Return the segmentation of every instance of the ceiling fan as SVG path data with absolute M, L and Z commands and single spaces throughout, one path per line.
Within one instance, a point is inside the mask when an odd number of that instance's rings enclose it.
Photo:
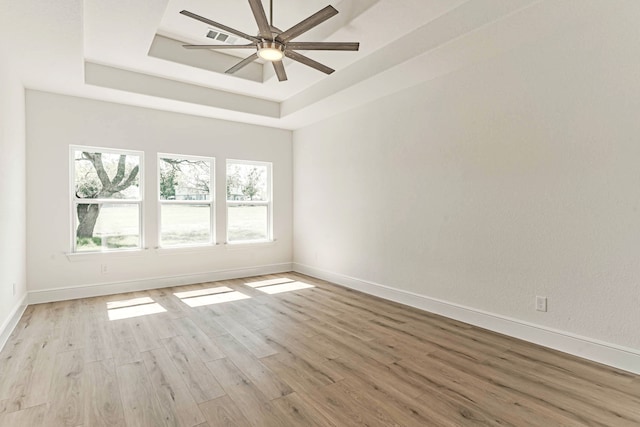
M 267 19 L 261 0 L 248 0 L 258 27 L 258 36 L 253 36 L 185 10 L 179 12 L 182 14 L 252 42 L 250 44 L 236 45 L 184 45 L 183 47 L 189 49 L 256 49 L 256 52 L 238 63 L 226 71 L 227 74 L 233 74 L 255 60 L 261 58 L 272 63 L 279 81 L 287 81 L 287 75 L 282 61 L 285 56 L 293 60 L 328 74 L 334 73 L 333 69 L 295 51 L 298 50 L 359 51 L 359 42 L 293 42 L 292 40 L 339 13 L 333 6 L 327 6 L 285 31 L 281 31 L 273 25 L 273 5 L 271 0 L 270 7 L 270 23 Z

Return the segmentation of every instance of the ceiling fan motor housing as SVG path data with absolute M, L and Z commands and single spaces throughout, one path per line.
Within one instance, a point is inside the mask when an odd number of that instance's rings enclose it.
M 284 56 L 284 51 L 285 47 L 281 42 L 264 40 L 257 44 L 258 51 L 258 55 L 262 58 L 266 60 L 273 61 L 277 61 L 281 60 Z

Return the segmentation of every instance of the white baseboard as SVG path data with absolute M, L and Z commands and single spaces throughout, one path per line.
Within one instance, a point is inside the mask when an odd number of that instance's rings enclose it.
M 640 350 L 629 348 L 579 335 L 476 309 L 383 285 L 298 263 L 293 263 L 294 271 L 334 283 L 372 295 L 430 312 L 550 348 L 637 374 L 640 374 Z
M 18 302 L 7 318 L 4 321 L 0 327 L 0 351 L 3 349 L 11 334 L 18 323 L 27 306 L 26 302 L 27 300 L 27 295 L 26 293 Z
M 154 278 L 79 286 L 68 287 L 28 292 L 28 304 L 35 304 L 75 299 L 154 289 L 223 280 L 286 272 L 292 271 L 292 263 L 275 264 L 236 269 L 221 270 L 203 273 Z

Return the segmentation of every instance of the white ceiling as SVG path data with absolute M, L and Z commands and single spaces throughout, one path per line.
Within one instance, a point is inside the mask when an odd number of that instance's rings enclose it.
M 572 25 L 586 25 L 612 9 L 609 3 L 596 0 L 382 0 L 274 0 L 274 24 L 284 30 L 329 4 L 341 13 L 302 36 L 298 40 L 329 41 L 360 41 L 360 52 L 311 52 L 307 55 L 335 69 L 335 73 L 329 76 L 297 63 L 285 62 L 289 81 L 279 83 L 268 65 L 260 82 L 220 73 L 220 57 L 211 52 L 181 49 L 179 43 L 207 43 L 207 25 L 179 14 L 183 8 L 253 35 L 257 31 L 247 0 L 148 0 L 135 2 L 98 0 L 23 0 L 8 3 L 4 31 L 10 34 L 11 48 L 4 54 L 11 66 L 20 69 L 21 79 L 27 87 L 153 108 L 290 129 L 295 129 L 400 90 L 428 81 L 542 38 L 570 29 Z M 177 41 L 166 40 L 167 55 L 149 55 L 160 35 Z M 222 59 L 234 62 L 238 60 L 225 55 Z M 268 15 L 268 1 L 263 0 Z
M 161 76 L 180 81 L 281 102 L 326 78 L 324 74 L 286 59 L 285 63 L 289 76 L 288 82 L 278 82 L 270 68 L 266 68 L 267 78 L 264 83 L 244 81 L 234 76 L 206 71 L 174 62 L 159 61 L 147 55 L 155 33 L 189 43 L 209 43 L 204 35 L 210 26 L 179 14 L 184 9 L 209 18 L 250 34 L 258 32 L 247 0 L 170 0 L 166 2 L 155 1 L 157 8 L 150 7 L 153 2 L 125 2 L 85 1 L 85 57 L 90 61 Z M 378 0 L 346 0 L 329 2 L 325 0 L 274 0 L 274 23 L 284 30 L 329 4 L 337 8 L 339 14 L 300 37 L 299 41 L 360 41 L 361 52 L 311 52 L 309 56 L 338 70 L 362 59 L 376 50 L 421 25 L 432 20 L 465 2 L 465 0 L 410 0 L 400 1 Z M 207 55 L 207 51 L 185 50 L 183 56 Z M 263 4 L 268 11 L 268 1 Z

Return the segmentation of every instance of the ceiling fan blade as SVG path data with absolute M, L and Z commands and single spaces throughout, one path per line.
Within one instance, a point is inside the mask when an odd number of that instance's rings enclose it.
M 277 41 L 284 43 L 306 32 L 330 18 L 338 14 L 337 10 L 331 6 L 328 6 L 285 31 L 276 37 Z
M 296 52 L 287 49 L 284 53 L 288 57 L 293 60 L 318 70 L 326 74 L 332 74 L 335 70 L 320 63 L 314 60 Z
M 186 10 L 183 10 L 179 13 L 184 15 L 207 24 L 237 36 L 256 43 L 260 42 L 261 40 L 255 37 L 229 27 L 206 18 L 193 13 Z
M 359 42 L 291 42 L 286 45 L 288 49 L 301 50 L 324 50 L 347 51 L 359 51 Z
M 260 36 L 264 38 L 271 39 L 272 35 L 271 28 L 267 19 L 261 0 L 249 0 L 250 5 L 255 19 L 258 26 Z
M 289 80 L 288 79 L 285 70 L 284 65 L 282 61 L 273 61 L 273 63 L 274 69 L 278 78 L 280 82 Z
M 225 73 L 230 74 L 232 74 L 236 72 L 250 63 L 257 59 L 258 57 L 257 53 L 255 53 L 241 61 L 226 71 L 225 72 Z
M 238 45 L 222 45 L 217 44 L 213 45 L 184 45 L 181 47 L 188 49 L 217 49 L 215 50 L 222 49 L 241 49 L 256 48 L 256 44 Z

